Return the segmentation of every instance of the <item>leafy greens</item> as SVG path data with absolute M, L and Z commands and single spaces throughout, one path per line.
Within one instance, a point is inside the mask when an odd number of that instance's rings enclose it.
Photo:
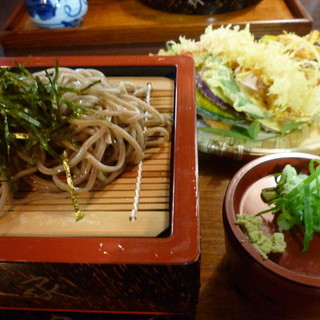
M 277 220 L 278 226 L 283 230 L 291 230 L 295 227 L 304 227 L 304 233 L 303 252 L 307 251 L 314 232 L 320 232 L 320 164 L 320 159 L 312 159 L 309 164 L 309 175 L 304 173 L 297 173 L 296 169 L 290 165 L 286 165 L 282 172 L 275 175 L 275 179 L 277 183 L 276 187 L 263 189 L 261 196 L 273 208 L 257 213 L 260 215 L 268 212 L 279 213 Z

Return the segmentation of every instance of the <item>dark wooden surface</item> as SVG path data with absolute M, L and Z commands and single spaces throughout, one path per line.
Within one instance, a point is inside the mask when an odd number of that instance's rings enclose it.
M 268 320 L 272 319 L 277 320 L 276 316 L 269 314 L 267 310 L 262 310 L 251 304 L 239 291 L 231 280 L 225 255 L 224 231 L 221 217 L 223 197 L 228 184 L 235 173 L 246 162 L 241 162 L 230 159 L 223 159 L 215 156 L 199 153 L 199 178 L 200 200 L 201 234 L 202 259 L 201 274 L 201 284 L 200 297 L 196 320 L 242 320 L 247 319 Z M 313 28 L 320 28 L 320 0 L 301 0 L 301 2 L 313 18 L 314 22 Z M 8 1 L 3 1 L 1 10 L 0 20 L 0 25 L 14 7 L 14 3 L 18 0 L 12 0 Z M 142 46 L 140 50 L 148 55 L 150 49 Z M 47 56 L 53 53 L 49 50 L 41 49 Z

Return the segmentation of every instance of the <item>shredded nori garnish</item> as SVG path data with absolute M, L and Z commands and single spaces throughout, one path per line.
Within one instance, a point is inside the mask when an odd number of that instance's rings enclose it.
M 54 76 L 49 75 L 47 71 L 45 72 L 48 81 L 42 82 L 39 77 L 34 75 L 23 65 L 15 61 L 17 71 L 7 67 L 0 68 L 0 120 L 3 125 L 0 128 L 0 169 L 10 183 L 13 189 L 16 189 L 12 181 L 12 166 L 13 160 L 17 152 L 22 152 L 29 159 L 27 166 L 33 166 L 36 162 L 41 152 L 45 151 L 54 159 L 58 161 L 62 164 L 65 159 L 52 145 L 62 139 L 68 139 L 74 144 L 69 127 L 69 123 L 70 119 L 76 118 L 85 112 L 88 112 L 87 108 L 64 98 L 65 92 L 73 92 L 77 94 L 82 94 L 90 87 L 98 82 L 94 82 L 83 88 L 79 89 L 62 86 L 58 83 L 59 69 L 59 62 L 56 61 Z M 68 110 L 67 114 L 61 114 L 58 107 L 63 104 L 67 105 Z M 75 195 L 71 195 L 73 200 Z

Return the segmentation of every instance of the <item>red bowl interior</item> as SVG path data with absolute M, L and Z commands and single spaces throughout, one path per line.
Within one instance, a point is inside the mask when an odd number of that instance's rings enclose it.
M 290 164 L 296 168 L 298 172 L 308 172 L 308 167 L 310 160 L 318 157 L 314 155 L 301 153 L 283 153 L 262 157 L 254 160 L 250 162 L 237 172 L 229 184 L 226 194 L 224 206 L 224 220 L 228 225 L 229 229 L 240 244 L 240 248 L 248 253 L 254 262 L 279 276 L 298 283 L 315 287 L 320 287 L 320 235 L 315 233 L 307 252 L 302 253 L 303 235 L 298 235 L 293 232 L 285 232 L 285 239 L 287 243 L 287 248 L 283 254 L 271 254 L 267 260 L 263 259 L 260 255 L 248 241 L 245 235 L 236 223 L 236 213 L 244 213 L 253 215 L 264 209 L 268 208 L 268 205 L 261 199 L 260 195 L 263 188 L 275 185 L 274 178 L 274 174 L 282 171 L 286 164 Z M 264 223 L 264 231 L 270 234 L 277 231 L 277 225 L 273 213 L 263 215 Z

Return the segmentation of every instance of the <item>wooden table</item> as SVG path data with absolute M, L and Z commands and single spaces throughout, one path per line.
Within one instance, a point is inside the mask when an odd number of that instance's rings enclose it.
M 225 255 L 224 233 L 222 219 L 222 204 L 225 191 L 230 180 L 238 169 L 245 164 L 245 162 L 222 158 L 215 156 L 199 153 L 199 179 L 200 201 L 201 233 L 202 260 L 201 263 L 201 283 L 200 298 L 197 311 L 196 320 L 234 320 L 255 319 L 264 320 L 277 319 L 276 317 L 269 314 L 264 310 L 260 310 L 250 303 L 239 291 L 231 280 Z M 314 18 L 314 28 L 320 28 L 319 22 L 320 4 L 319 0 L 301 0 L 305 7 Z M 51 54 L 53 51 L 43 48 L 39 48 L 36 54 Z M 149 53 L 149 48 L 139 45 L 139 52 Z M 59 52 L 63 54 L 69 51 L 67 49 Z M 96 52 L 102 53 L 97 46 Z
M 278 319 L 269 314 L 264 310 L 260 310 L 250 303 L 241 293 L 230 278 L 228 267 L 228 263 L 225 255 L 224 232 L 222 220 L 222 207 L 224 194 L 230 180 L 233 176 L 246 162 L 227 159 L 200 153 L 199 156 L 199 178 L 200 200 L 201 236 L 202 260 L 201 263 L 201 282 L 200 297 L 196 320 L 220 319 L 233 320 L 256 319 L 263 320 Z

